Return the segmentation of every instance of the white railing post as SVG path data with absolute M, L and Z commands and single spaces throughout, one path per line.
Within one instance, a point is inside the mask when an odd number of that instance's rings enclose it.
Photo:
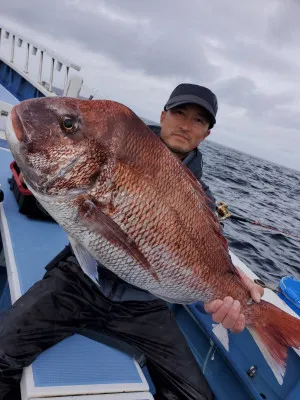
M 12 35 L 12 40 L 11 55 L 10 62 L 12 63 L 14 62 L 14 58 L 15 42 L 15 35 Z
M 24 72 L 27 73 L 28 73 L 29 59 L 30 44 L 28 43 L 27 42 L 26 58 Z
M 64 90 L 63 94 L 65 95 L 67 90 L 68 81 L 69 73 L 69 66 L 66 66 L 65 74 L 64 83 Z
M 51 96 L 55 95 L 53 89 L 55 84 L 54 81 L 54 70 L 55 62 L 57 71 L 59 72 L 65 68 L 65 73 L 63 85 L 64 93 L 68 92 L 69 80 L 69 76 L 72 70 L 80 71 L 81 67 L 73 63 L 69 60 L 59 55 L 39 44 L 22 36 L 17 33 L 15 33 L 1 25 L 0 26 L 0 52 L 7 45 L 10 52 L 8 58 L 1 56 L 0 57 L 5 62 L 9 62 L 14 64 L 14 69 L 17 68 L 15 60 L 17 55 L 18 47 L 22 47 L 23 43 L 26 43 L 25 49 L 24 62 L 24 67 L 22 66 L 20 70 L 20 74 L 28 74 L 25 79 L 32 81 L 32 77 L 30 77 L 29 68 L 29 64 L 31 65 L 31 57 L 36 56 L 38 52 L 40 53 L 38 69 L 38 78 L 34 85 L 43 86 L 37 88 L 44 94 Z M 43 85 L 43 74 L 45 66 L 48 67 L 48 56 L 50 60 L 50 74 L 49 83 L 47 82 Z M 48 55 L 47 59 L 44 55 Z M 5 42 L 9 39 L 8 43 Z
M 44 53 L 41 49 L 40 54 L 40 61 L 39 68 L 38 83 L 41 84 L 42 84 L 42 76 L 43 60 L 43 53 Z
M 50 73 L 49 89 L 50 92 L 52 92 L 53 82 L 54 70 L 55 60 L 52 56 L 51 62 Z

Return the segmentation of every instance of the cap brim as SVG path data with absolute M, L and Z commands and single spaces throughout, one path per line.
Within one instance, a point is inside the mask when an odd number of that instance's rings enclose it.
M 208 102 L 207 102 L 203 99 L 199 97 L 191 95 L 183 95 L 181 96 L 177 96 L 175 97 L 165 105 L 165 110 L 169 110 L 178 106 L 189 103 L 196 104 L 202 107 L 210 114 L 211 118 L 211 122 L 214 124 L 216 123 L 215 114 L 214 116 L 214 111 Z

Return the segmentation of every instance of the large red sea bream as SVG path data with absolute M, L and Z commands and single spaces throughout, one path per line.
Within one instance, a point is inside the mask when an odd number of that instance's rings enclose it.
M 284 373 L 288 347 L 298 348 L 300 344 L 300 321 L 265 301 L 250 304 L 249 295 L 229 257 L 227 243 L 221 233 L 218 221 L 207 205 L 204 193 L 200 185 L 182 163 L 142 121 L 128 107 L 112 101 L 90 101 L 62 97 L 27 100 L 14 107 L 8 120 L 7 137 L 13 155 L 22 171 L 26 183 L 43 206 L 72 238 L 73 243 L 78 243 L 93 257 L 126 281 L 171 302 L 186 304 L 231 296 L 239 300 L 246 318 L 246 324 L 281 384 Z

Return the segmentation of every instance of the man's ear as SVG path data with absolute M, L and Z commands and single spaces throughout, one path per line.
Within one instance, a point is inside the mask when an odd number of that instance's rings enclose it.
M 210 128 L 209 130 L 207 130 L 205 134 L 205 138 L 209 136 L 211 132 Z
M 161 124 L 164 120 L 166 115 L 166 111 L 162 111 L 161 113 L 160 122 Z

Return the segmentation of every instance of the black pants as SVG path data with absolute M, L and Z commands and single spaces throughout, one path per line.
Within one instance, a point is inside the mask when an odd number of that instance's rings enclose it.
M 92 337 L 99 333 L 131 345 L 146 356 L 148 369 L 156 389 L 156 400 L 192 400 L 213 399 L 213 395 L 180 330 L 174 317 L 169 310 L 165 302 L 158 300 L 147 302 L 112 302 L 102 295 L 95 284 L 73 263 L 65 261 L 48 270 L 43 279 L 39 281 L 8 310 L 0 321 L 0 400 L 13 399 L 12 391 L 20 382 L 23 367 L 30 365 L 41 352 L 74 333 L 80 333 Z

